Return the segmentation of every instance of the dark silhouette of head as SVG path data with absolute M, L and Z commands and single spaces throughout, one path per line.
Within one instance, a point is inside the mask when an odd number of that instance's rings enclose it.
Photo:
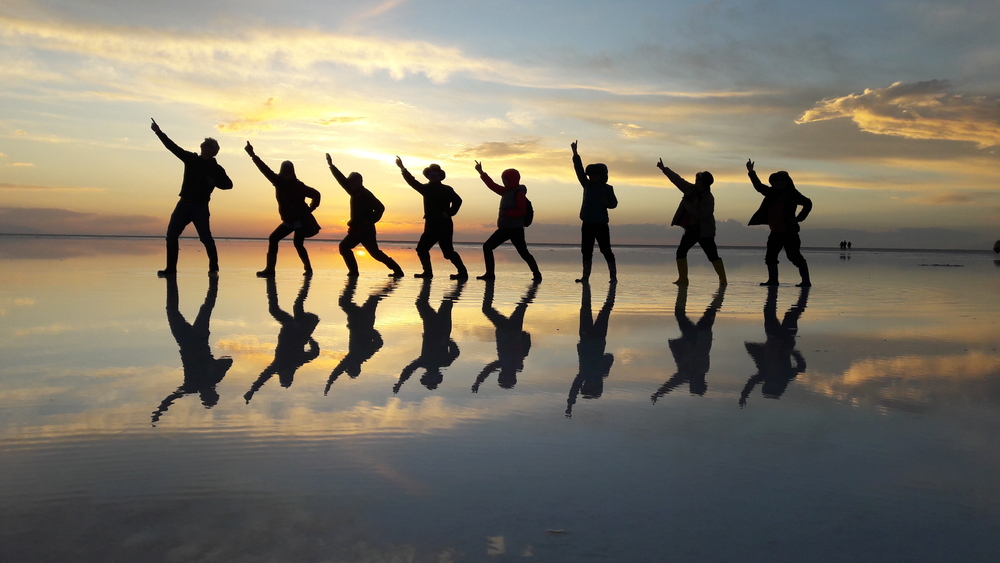
M 498 386 L 504 389 L 511 389 L 517 384 L 517 369 L 512 367 L 504 366 L 501 369 L 498 375 Z
M 504 186 L 509 188 L 513 187 L 517 187 L 520 183 L 520 174 L 518 170 L 514 169 L 507 169 L 501 174 L 501 178 Z
M 423 170 L 423 175 L 429 180 L 433 182 L 440 182 L 445 179 L 446 175 L 443 169 L 437 164 L 432 164 Z
M 201 155 L 207 158 L 214 158 L 219 153 L 220 149 L 218 141 L 213 138 L 209 137 L 204 139 L 203 143 L 200 145 L 201 151 Z
M 357 190 L 363 186 L 363 178 L 361 174 L 357 172 L 351 172 L 347 178 L 349 187 L 353 190 Z
M 608 180 L 608 169 L 606 165 L 602 163 L 595 163 L 593 164 L 589 164 L 585 169 L 585 173 L 592 182 L 601 183 L 606 183 Z
M 769 182 L 771 186 L 779 189 L 790 188 L 794 189 L 795 186 L 787 171 L 779 171 L 769 175 Z
M 420 383 L 430 390 L 436 390 L 443 380 L 443 375 L 440 370 L 431 368 L 426 371 L 424 375 L 420 379 Z
M 695 184 L 700 188 L 707 188 L 711 186 L 714 182 L 714 176 L 710 172 L 706 171 L 696 173 L 696 179 Z
M 290 179 L 296 179 L 296 176 L 293 163 L 286 160 L 281 163 L 280 169 L 278 175 L 283 178 Z

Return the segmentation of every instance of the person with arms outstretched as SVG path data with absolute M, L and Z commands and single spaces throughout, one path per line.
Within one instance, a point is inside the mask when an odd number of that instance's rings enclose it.
M 530 334 L 522 329 L 527 306 L 534 300 L 539 284 L 534 280 L 509 317 L 500 313 L 493 305 L 495 281 L 488 280 L 484 294 L 482 312 L 494 325 L 498 359 L 487 364 L 479 374 L 472 387 L 472 392 L 477 393 L 480 386 L 493 372 L 499 370 L 498 385 L 505 389 L 512 389 L 517 384 L 517 372 L 522 371 L 524 367 L 524 361 L 530 350 L 531 344 Z
M 694 324 L 687 316 L 686 310 L 687 294 L 687 286 L 679 285 L 675 305 L 674 312 L 681 334 L 679 338 L 669 340 L 668 344 L 677 367 L 677 372 L 650 397 L 653 403 L 680 385 L 687 383 L 691 394 L 703 396 L 707 389 L 706 377 L 710 367 L 710 355 L 713 339 L 712 329 L 718 312 L 724 300 L 725 286 L 720 286 L 718 291 L 698 322 Z
M 311 275 L 313 270 L 303 240 L 318 234 L 321 228 L 313 215 L 313 211 L 320 205 L 321 196 L 319 191 L 306 185 L 296 178 L 293 162 L 289 161 L 282 161 L 279 172 L 275 174 L 255 153 L 249 140 L 244 149 L 250 156 L 257 167 L 265 177 L 274 187 L 279 213 L 282 223 L 270 234 L 265 269 L 256 273 L 260 277 L 274 277 L 279 242 L 288 235 L 294 233 L 293 242 L 304 268 L 304 275 Z M 304 201 L 307 197 L 312 201 L 308 206 Z
M 375 355 L 382 347 L 384 342 L 379 331 L 375 328 L 376 312 L 379 303 L 390 295 L 398 282 L 394 279 L 389 281 L 382 289 L 371 294 L 363 304 L 359 306 L 353 302 L 354 295 L 357 285 L 357 277 L 351 276 L 348 280 L 338 302 L 347 317 L 347 327 L 349 332 L 347 353 L 331 373 L 324 391 L 324 396 L 328 393 L 332 385 L 340 375 L 346 372 L 350 378 L 354 379 L 360 375 L 363 363 Z
M 390 276 L 396 278 L 405 276 L 397 262 L 383 252 L 378 246 L 376 228 L 376 224 L 382 217 L 385 207 L 371 191 L 364 187 L 362 174 L 352 171 L 346 178 L 333 163 L 331 156 L 327 152 L 326 160 L 333 175 L 341 186 L 350 196 L 350 217 L 347 234 L 340 243 L 339 250 L 347 266 L 349 276 L 359 276 L 358 264 L 353 250 L 358 244 L 362 245 L 371 257 L 387 266 L 391 271 Z
M 425 372 L 419 381 L 429 390 L 435 390 L 443 380 L 442 369 L 449 366 L 458 358 L 460 351 L 455 341 L 451 338 L 453 305 L 459 300 L 465 281 L 460 279 L 454 289 L 444 297 L 437 311 L 429 303 L 431 280 L 425 278 L 415 303 L 423 324 L 423 331 L 420 355 L 402 370 L 397 383 L 393 387 L 394 394 L 398 392 L 403 384 L 413 375 L 417 369 L 423 368 Z
M 423 170 L 423 175 L 430 181 L 426 184 L 417 181 L 403 164 L 401 158 L 397 156 L 395 163 L 400 168 L 404 181 L 423 196 L 424 217 L 425 221 L 424 230 L 417 244 L 416 251 L 424 271 L 413 275 L 418 278 L 429 278 L 433 277 L 430 249 L 438 243 L 444 257 L 452 262 L 458 271 L 449 278 L 460 280 L 468 280 L 468 273 L 459 254 L 455 250 L 453 244 L 453 235 L 454 227 L 452 217 L 457 214 L 463 202 L 453 188 L 442 183 L 446 176 L 440 165 L 432 164 Z
M 759 179 L 754 169 L 754 162 L 748 159 L 746 165 L 752 186 L 765 197 L 760 206 L 750 219 L 748 225 L 768 225 L 771 231 L 768 238 L 765 259 L 768 272 L 768 279 L 759 285 L 778 285 L 778 256 L 783 247 L 789 261 L 799 268 L 801 283 L 795 285 L 808 288 L 811 284 L 807 263 L 800 250 L 801 245 L 799 223 L 805 220 L 812 208 L 812 201 L 797 190 L 787 171 L 781 171 L 771 174 L 769 178 L 770 186 L 763 184 Z M 802 209 L 796 216 L 796 210 L 800 205 Z
M 660 158 L 657 166 L 682 193 L 683 197 L 671 221 L 672 226 L 683 226 L 684 232 L 676 252 L 676 260 L 678 272 L 678 278 L 674 283 L 678 285 L 685 285 L 689 284 L 687 254 L 695 244 L 699 244 L 717 272 L 720 284 L 727 284 L 727 279 L 723 261 L 719 256 L 715 240 L 716 233 L 714 211 L 715 201 L 710 189 L 714 181 L 713 175 L 707 171 L 697 172 L 694 184 L 690 183 L 666 166 Z
M 582 222 L 581 232 L 582 236 L 581 247 L 583 258 L 583 274 L 576 282 L 588 282 L 591 273 L 593 256 L 593 246 L 596 241 L 608 265 L 610 281 L 613 283 L 617 281 L 617 273 L 615 257 L 611 248 L 608 209 L 616 209 L 618 202 L 612 186 L 608 184 L 608 167 L 602 163 L 588 164 L 585 169 L 577 150 L 578 142 L 574 141 L 571 145 L 573 155 L 572 159 L 577 177 L 583 189 L 583 199 L 579 216 Z
M 614 306 L 617 284 L 611 283 L 605 301 L 595 320 L 592 313 L 591 292 L 590 284 L 584 281 L 581 301 L 579 331 L 580 340 L 577 346 L 579 365 L 578 373 L 574 379 L 567 400 L 566 417 L 571 419 L 573 406 L 581 392 L 584 399 L 596 399 L 602 396 L 604 379 L 609 376 L 614 360 L 613 354 L 605 352 L 610 315 Z
M 805 357 L 796 349 L 798 322 L 806 308 L 810 289 L 806 286 L 801 287 L 798 299 L 789 309 L 779 322 L 777 315 L 777 286 L 769 286 L 763 311 L 766 342 L 762 343 L 745 342 L 745 348 L 756 365 L 757 373 L 750 377 L 741 393 L 739 404 L 743 408 L 754 388 L 760 383 L 764 398 L 780 398 L 787 388 L 790 382 L 807 369 Z
M 528 212 L 529 202 L 526 197 L 527 188 L 520 184 L 520 173 L 515 169 L 507 169 L 501 175 L 503 185 L 496 184 L 484 170 L 480 162 L 476 161 L 475 168 L 488 188 L 501 196 L 497 225 L 497 229 L 483 244 L 484 257 L 486 273 L 476 278 L 483 280 L 495 280 L 495 261 L 493 251 L 505 241 L 510 240 L 520 256 L 530 268 L 534 281 L 541 281 L 542 277 L 535 260 L 527 248 L 525 237 L 525 218 Z
M 233 183 L 224 170 L 217 162 L 215 158 L 220 149 L 218 142 L 210 137 L 204 139 L 200 146 L 200 154 L 186 151 L 178 146 L 162 132 L 155 120 L 151 120 L 151 128 L 166 148 L 184 163 L 184 174 L 178 202 L 171 215 L 166 234 L 166 268 L 157 272 L 161 278 L 176 275 L 179 247 L 179 238 L 188 224 L 193 223 L 209 258 L 209 273 L 214 274 L 219 271 L 218 252 L 210 228 L 209 202 L 214 188 L 226 190 L 233 188 Z

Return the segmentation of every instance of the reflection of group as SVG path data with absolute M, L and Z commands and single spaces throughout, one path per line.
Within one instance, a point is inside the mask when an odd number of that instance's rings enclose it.
M 209 223 L 209 201 L 214 188 L 229 189 L 234 185 L 215 158 L 219 151 L 218 142 L 208 137 L 201 145 L 201 154 L 185 151 L 169 139 L 153 120 L 151 127 L 163 144 L 185 164 L 180 198 L 171 217 L 167 232 L 167 264 L 158 274 L 165 277 L 176 275 L 179 237 L 187 225 L 193 222 L 208 255 L 210 273 L 219 272 L 218 258 Z M 769 185 L 761 182 L 750 159 L 745 163 L 752 186 L 765 198 L 747 224 L 770 226 L 765 259 L 769 278 L 760 285 L 778 285 L 778 256 L 783 248 L 789 261 L 798 268 L 803 288 L 811 285 L 807 263 L 800 251 L 799 225 L 809 214 L 813 203 L 797 190 L 789 174 L 783 170 L 769 175 Z M 244 148 L 259 170 L 274 187 L 281 222 L 270 235 L 265 268 L 256 274 L 262 277 L 274 277 L 279 241 L 291 234 L 306 275 L 313 272 L 304 242 L 322 229 L 312 213 L 320 206 L 321 193 L 298 179 L 292 161 L 283 161 L 277 174 L 256 153 L 249 141 Z M 453 242 L 454 220 L 464 201 L 452 187 L 443 183 L 447 173 L 437 164 L 431 164 L 422 171 L 426 184 L 416 179 L 397 156 L 395 161 L 405 182 L 422 196 L 424 228 L 415 249 L 423 271 L 413 275 L 418 278 L 433 278 L 430 250 L 435 244 L 457 270 L 449 278 L 464 281 L 470 276 Z M 715 200 L 710 188 L 715 179 L 709 171 L 698 172 L 692 184 L 666 166 L 661 159 L 656 165 L 684 195 L 670 223 L 685 229 L 676 253 L 679 286 L 689 284 L 687 253 L 696 244 L 700 246 L 716 271 L 721 284 L 727 284 L 727 275 L 715 242 Z M 611 245 L 608 210 L 619 206 L 606 164 L 594 163 L 584 166 L 576 140 L 571 144 L 573 169 L 583 190 L 580 213 L 581 229 L 582 275 L 576 282 L 589 281 L 595 242 L 606 260 L 610 282 L 617 282 L 617 264 Z M 533 222 L 534 210 L 518 170 L 511 168 L 501 174 L 502 185 L 495 183 L 477 160 L 474 167 L 487 187 L 500 196 L 497 229 L 483 244 L 485 271 L 478 279 L 495 280 L 494 249 L 509 240 L 530 269 L 535 282 L 543 277 L 526 243 L 525 230 Z M 360 243 L 373 258 L 390 268 L 392 278 L 405 275 L 397 262 L 378 248 L 376 226 L 386 206 L 363 184 L 363 176 L 355 171 L 345 176 L 326 153 L 327 163 L 333 176 L 350 197 L 348 231 L 339 248 L 350 276 L 358 276 L 358 265 L 352 250 Z

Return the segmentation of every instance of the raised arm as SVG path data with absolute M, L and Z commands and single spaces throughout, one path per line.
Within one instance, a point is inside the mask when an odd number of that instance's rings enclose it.
M 277 180 L 278 176 L 255 154 L 254 149 L 249 141 L 248 141 L 245 147 L 245 150 L 252 159 L 254 163 L 261 172 L 272 184 Z
M 770 187 L 761 182 L 754 168 L 754 162 L 748 158 L 746 165 L 748 171 L 748 175 L 755 190 L 764 195 L 768 195 L 770 191 Z
M 397 155 L 395 163 L 400 169 L 404 179 L 410 187 L 422 194 L 424 193 L 424 185 L 415 179 L 411 173 L 406 169 L 402 162 L 401 158 Z
M 662 159 L 660 159 L 657 166 L 670 181 L 681 191 L 686 195 L 690 191 L 695 189 L 695 185 L 687 181 L 662 163 Z
M 337 167 L 333 164 L 332 159 L 329 153 L 326 153 L 326 160 L 331 171 L 334 177 L 344 190 L 349 192 L 347 179 Z
M 502 195 L 506 192 L 507 188 L 504 186 L 498 184 L 494 181 L 491 178 L 487 173 L 483 171 L 482 165 L 479 161 L 475 161 L 475 169 L 480 175 L 481 179 L 487 187 L 496 193 Z
M 161 130 L 157 123 L 151 119 L 151 129 L 157 136 L 164 146 L 177 157 L 183 161 L 189 153 L 180 147 L 175 143 L 164 133 Z
M 574 167 L 578 180 L 581 184 L 581 186 L 585 187 L 589 184 L 589 180 L 586 175 L 582 162 L 582 160 L 577 151 L 578 141 L 575 141 L 570 145 L 573 153 L 572 161 L 573 160 Z

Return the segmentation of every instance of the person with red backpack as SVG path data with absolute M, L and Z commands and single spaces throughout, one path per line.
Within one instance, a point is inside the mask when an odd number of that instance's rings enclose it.
M 528 265 L 535 281 L 541 281 L 542 277 L 535 260 L 529 251 L 526 244 L 524 228 L 530 224 L 533 217 L 533 210 L 530 202 L 526 197 L 526 187 L 520 184 L 520 173 L 515 169 L 506 169 L 501 176 L 503 185 L 496 184 L 484 170 L 480 162 L 476 161 L 475 168 L 483 182 L 493 191 L 501 196 L 496 230 L 483 245 L 484 258 L 486 273 L 476 278 L 482 280 L 495 280 L 495 262 L 493 251 L 506 241 L 510 240 L 520 256 Z

